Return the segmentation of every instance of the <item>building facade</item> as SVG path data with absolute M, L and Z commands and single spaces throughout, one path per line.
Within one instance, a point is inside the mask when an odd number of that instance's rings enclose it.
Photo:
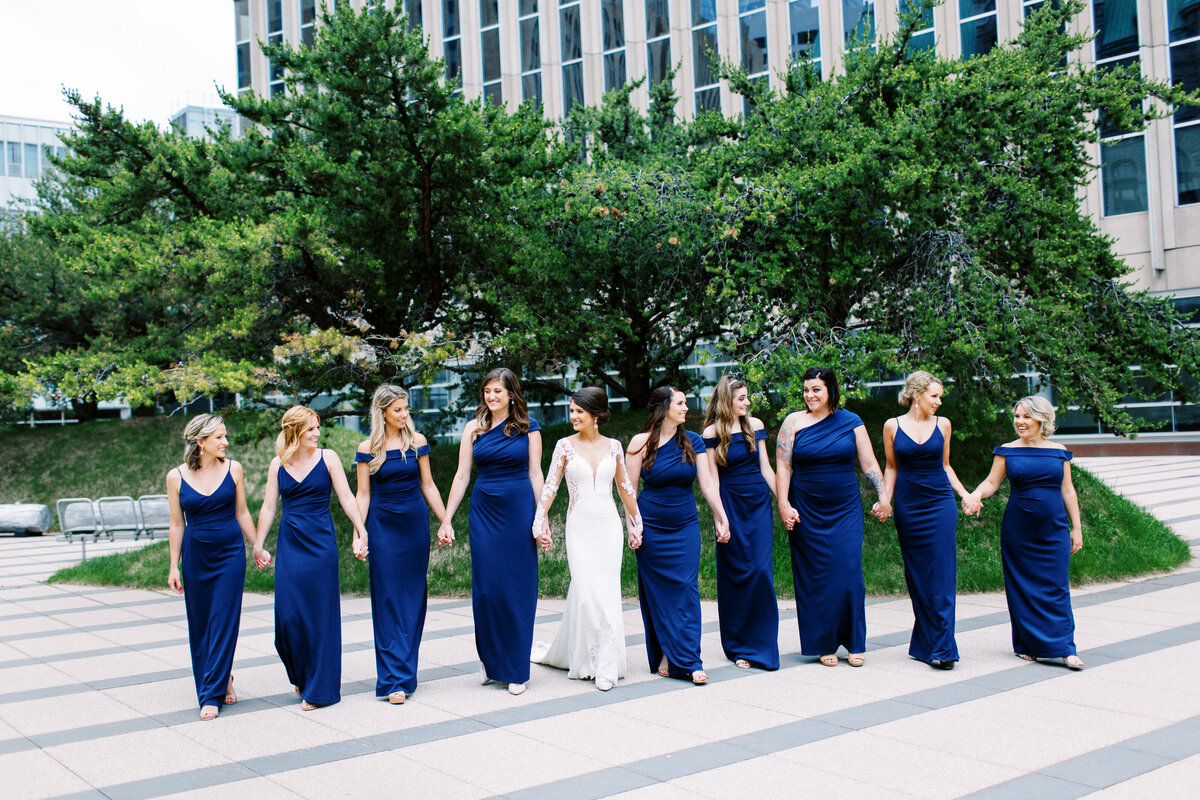
M 66 150 L 60 137 L 71 129 L 70 123 L 0 115 L 0 132 L 3 138 L 3 169 L 0 173 L 0 197 L 4 204 L 0 211 L 28 208 L 36 198 L 35 184 L 51 166 L 49 156 L 65 156 Z
M 426 35 L 432 55 L 445 59 L 448 78 L 459 81 L 467 98 L 485 97 L 514 106 L 530 98 L 541 102 L 547 116 L 560 119 L 577 104 L 598 104 L 606 91 L 646 75 L 649 83 L 665 79 L 670 66 L 679 65 L 675 79 L 681 117 L 712 109 L 735 115 L 743 110 L 742 100 L 713 74 L 707 53 L 742 65 L 750 76 L 778 87 L 792 59 L 809 56 L 826 79 L 840 68 L 845 46 L 854 36 L 871 41 L 895 35 L 911 0 L 396 0 Z M 1133 268 L 1132 285 L 1170 298 L 1200 325 L 1200 108 L 1188 108 L 1133 134 L 1105 128 L 1094 152 L 1097 175 L 1081 194 L 1081 206 L 1114 241 L 1114 249 Z M 1200 0 L 1091 0 L 1073 24 L 1080 33 L 1097 32 L 1096 39 L 1070 58 L 1100 68 L 1137 63 L 1143 75 L 1192 89 L 1200 88 Z M 234 0 L 238 89 L 270 94 L 284 90 L 283 76 L 260 52 L 257 41 L 311 43 L 319 22 L 320 0 Z M 951 58 L 970 58 L 1017 36 L 1026 17 L 1040 7 L 1045 0 L 949 0 L 927 13 L 911 45 Z M 1169 430 L 1200 430 L 1200 418 L 1176 425 L 1173 397 L 1157 399 L 1152 416 L 1169 418 Z M 634 103 L 647 108 L 649 91 L 645 84 L 632 94 Z M 382 4 L 382 0 L 329 0 L 361 7 Z

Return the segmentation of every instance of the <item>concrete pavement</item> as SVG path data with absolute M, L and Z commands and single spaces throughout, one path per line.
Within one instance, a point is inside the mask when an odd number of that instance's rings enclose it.
M 636 604 L 625 607 L 630 677 L 608 694 L 535 664 L 527 693 L 513 698 L 500 686 L 479 687 L 469 600 L 431 599 L 423 647 L 420 689 L 401 707 L 375 699 L 369 600 L 343 599 L 343 702 L 332 707 L 302 713 L 274 651 L 271 597 L 246 595 L 235 673 L 241 701 L 212 722 L 197 721 L 182 601 L 165 593 L 42 584 L 38 580 L 77 556 L 78 548 L 51 540 L 0 538 L 0 795 L 7 798 L 302 797 L 726 798 L 768 794 L 884 798 L 1119 798 L 1200 793 L 1200 560 L 1172 574 L 1075 590 L 1077 637 L 1085 672 L 1015 659 L 1002 594 L 961 595 L 958 607 L 958 641 L 963 660 L 953 672 L 938 672 L 906 657 L 912 615 L 907 598 L 869 601 L 867 666 L 830 668 L 799 657 L 793 606 L 781 601 L 782 668 L 775 673 L 736 670 L 720 653 L 715 604 L 704 603 L 703 655 L 712 681 L 706 688 L 652 676 L 647 665 Z M 1200 519 L 1190 520 L 1186 483 L 1196 487 L 1200 459 L 1151 464 L 1101 459 L 1080 465 L 1181 512 L 1175 529 L 1200 553 Z M 537 639 L 553 636 L 563 601 L 539 602 Z

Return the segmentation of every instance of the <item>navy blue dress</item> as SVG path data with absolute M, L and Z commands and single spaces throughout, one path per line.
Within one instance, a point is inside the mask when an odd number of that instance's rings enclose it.
M 729 543 L 716 543 L 716 564 L 721 641 L 726 656 L 732 660 L 743 659 L 760 668 L 774 670 L 779 668 L 778 631 L 778 607 L 773 580 L 773 520 L 771 495 L 760 468 L 758 442 L 767 440 L 766 430 L 757 430 L 755 434 L 754 449 L 747 449 L 744 435 L 741 431 L 732 432 L 725 465 L 718 465 L 721 500 L 730 524 L 731 536 Z M 714 437 L 703 439 L 710 452 L 719 441 Z
M 418 655 L 427 609 L 427 574 L 430 551 L 430 538 L 428 508 L 420 487 L 419 459 L 429 455 L 429 445 L 423 445 L 414 451 L 388 450 L 378 471 L 370 476 L 371 499 L 365 524 L 370 551 L 368 562 L 377 675 L 376 696 L 383 697 L 398 691 L 413 694 L 417 685 Z M 357 452 L 355 462 L 371 462 L 373 454 Z
M 689 678 L 694 671 L 703 669 L 700 652 L 701 632 L 701 613 L 698 589 L 698 574 L 700 551 L 700 531 L 693 487 L 697 474 L 697 464 L 687 462 L 680 448 L 672 438 L 658 450 L 651 470 L 642 469 L 643 488 L 637 499 L 643 525 L 641 546 L 636 550 L 640 607 L 645 629 L 648 660 L 651 672 L 656 671 L 665 653 L 672 677 Z M 685 431 L 697 455 L 706 451 L 704 441 L 697 433 Z
M 792 450 L 792 473 L 788 500 L 800 517 L 789 534 L 802 655 L 816 656 L 835 653 L 840 645 L 850 653 L 865 653 L 865 586 L 862 573 L 862 551 L 864 532 L 864 512 L 855 467 L 857 452 L 855 429 L 863 424 L 858 415 L 841 408 L 820 421 L 796 432 Z
M 311 704 L 322 706 L 339 702 L 341 678 L 341 615 L 337 541 L 330 510 L 331 476 L 322 456 L 301 481 L 296 481 L 281 464 L 277 476 L 282 512 L 278 531 L 275 570 L 275 645 L 291 683 L 299 689 L 301 697 Z
M 957 509 L 954 493 L 944 467 L 944 437 L 935 419 L 934 431 L 925 443 L 917 444 L 898 424 L 893 446 L 897 469 L 893 508 L 900 547 L 905 567 L 905 577 L 914 613 L 914 624 L 908 655 L 922 661 L 956 661 L 959 657 L 955 639 L 956 577 L 956 543 Z
M 1073 636 L 1075 628 L 1069 590 L 1070 524 L 1061 492 L 1066 462 L 1072 458 L 1072 452 L 1055 448 L 1017 447 L 996 447 L 994 454 L 1005 458 L 1010 494 L 1001 526 L 1001 552 L 1007 602 L 1010 614 L 1014 653 L 1041 658 L 1058 658 L 1077 654 Z
M 223 480 L 209 496 L 195 491 L 182 477 L 178 500 L 186 519 L 181 545 L 181 573 L 185 587 L 184 599 L 193 672 L 199 704 L 220 706 L 223 702 L 231 673 L 240 622 L 246 562 L 242 530 L 236 518 L 236 484 L 228 471 Z
M 488 678 L 502 683 L 526 683 L 529 677 L 538 584 L 537 549 L 531 531 L 536 506 L 529 474 L 529 434 L 507 436 L 503 423 L 479 435 L 473 443 L 473 458 L 478 470 L 470 501 L 468 517 L 472 567 L 472 603 L 477 651 Z M 530 420 L 530 433 L 540 431 L 538 421 Z

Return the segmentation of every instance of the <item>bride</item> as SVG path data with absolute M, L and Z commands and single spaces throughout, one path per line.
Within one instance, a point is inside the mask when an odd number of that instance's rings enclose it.
M 552 643 L 535 642 L 530 660 L 569 671 L 568 678 L 594 678 L 597 690 L 608 691 L 625 673 L 626 666 L 620 580 L 623 550 L 621 521 L 611 495 L 614 478 L 624 507 L 633 523 L 629 533 L 629 546 L 636 548 L 641 542 L 641 523 L 633 490 L 625 471 L 622 444 L 600 434 L 599 427 L 610 418 L 605 390 L 588 386 L 571 397 L 569 417 L 576 434 L 559 440 L 553 452 L 549 473 L 543 488 L 532 530 L 544 550 L 549 548 L 551 542 L 547 514 L 564 474 L 570 491 L 565 536 L 571 579 L 561 625 Z

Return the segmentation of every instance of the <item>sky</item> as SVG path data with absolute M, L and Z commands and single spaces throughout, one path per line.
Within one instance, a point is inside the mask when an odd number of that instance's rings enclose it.
M 165 127 L 170 117 L 188 102 L 219 105 L 214 83 L 230 90 L 236 87 L 236 53 L 234 43 L 234 13 L 232 0 L 0 0 L 0 114 L 63 122 L 71 120 L 71 107 L 63 100 L 62 87 L 79 89 L 86 99 L 99 95 L 106 104 L 124 108 L 126 118 L 136 121 L 151 120 Z

